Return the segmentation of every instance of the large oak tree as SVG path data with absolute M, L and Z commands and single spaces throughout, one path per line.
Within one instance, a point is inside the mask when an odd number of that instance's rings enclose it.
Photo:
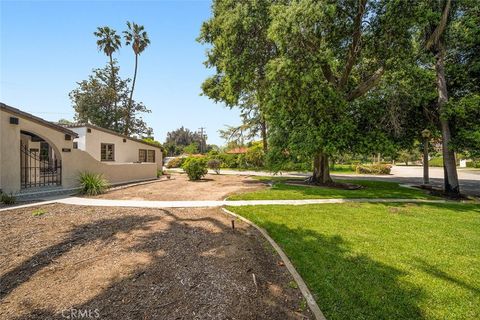
M 358 125 L 353 116 L 356 100 L 361 98 L 378 85 L 384 75 L 402 65 L 409 56 L 412 42 L 410 30 L 412 23 L 411 4 L 406 1 L 370 1 L 364 0 L 326 1 L 301 0 L 273 6 L 271 10 L 272 21 L 269 30 L 269 38 L 273 40 L 278 50 L 278 56 L 269 63 L 270 94 L 272 98 L 268 110 L 268 119 L 271 123 L 272 142 L 282 149 L 277 154 L 299 153 L 303 156 L 310 155 L 314 160 L 314 170 L 311 182 L 323 184 L 332 182 L 329 171 L 329 156 L 336 152 L 343 152 L 352 146 L 352 141 L 359 137 L 356 133 Z

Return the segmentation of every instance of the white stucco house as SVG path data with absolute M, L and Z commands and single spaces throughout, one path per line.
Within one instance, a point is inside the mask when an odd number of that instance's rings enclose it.
M 60 126 L 0 102 L 0 190 L 4 192 L 19 195 L 31 195 L 37 193 L 72 190 L 78 187 L 78 177 L 80 172 L 86 171 L 104 174 L 105 178 L 112 184 L 119 184 L 156 179 L 157 171 L 162 168 L 162 152 L 159 146 L 119 134 L 113 131 L 88 124 L 81 124 L 68 127 Z

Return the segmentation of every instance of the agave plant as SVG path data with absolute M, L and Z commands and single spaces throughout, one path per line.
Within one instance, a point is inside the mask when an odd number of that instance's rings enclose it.
M 108 183 L 102 174 L 93 173 L 89 172 L 81 172 L 79 178 L 81 188 L 81 192 L 86 195 L 92 196 L 100 194 L 105 192 L 108 187 Z

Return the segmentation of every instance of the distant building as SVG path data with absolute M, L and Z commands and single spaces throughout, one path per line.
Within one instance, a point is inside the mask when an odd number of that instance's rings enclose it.
M 228 154 L 243 154 L 247 153 L 248 149 L 247 147 L 238 147 L 236 148 L 231 149 L 225 152 Z

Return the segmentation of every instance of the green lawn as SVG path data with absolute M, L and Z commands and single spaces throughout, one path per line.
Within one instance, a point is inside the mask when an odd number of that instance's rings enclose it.
M 353 165 L 336 164 L 334 167 L 335 168 L 330 168 L 330 173 L 333 174 L 356 174 L 356 172 Z
M 329 320 L 338 319 L 480 319 L 480 205 L 465 204 L 340 204 L 293 206 L 266 206 L 234 207 L 229 209 L 249 219 L 267 230 L 272 237 L 286 252 L 314 294 L 321 309 Z
M 293 200 L 300 199 L 335 198 L 391 198 L 434 199 L 423 190 L 401 187 L 398 183 L 378 181 L 354 180 L 337 180 L 343 182 L 347 182 L 361 185 L 366 188 L 355 190 L 345 190 L 314 186 L 302 186 L 285 184 L 285 178 L 260 178 L 263 180 L 274 180 L 273 186 L 267 189 L 233 195 L 228 198 L 230 200 L 260 200 L 289 199 Z

